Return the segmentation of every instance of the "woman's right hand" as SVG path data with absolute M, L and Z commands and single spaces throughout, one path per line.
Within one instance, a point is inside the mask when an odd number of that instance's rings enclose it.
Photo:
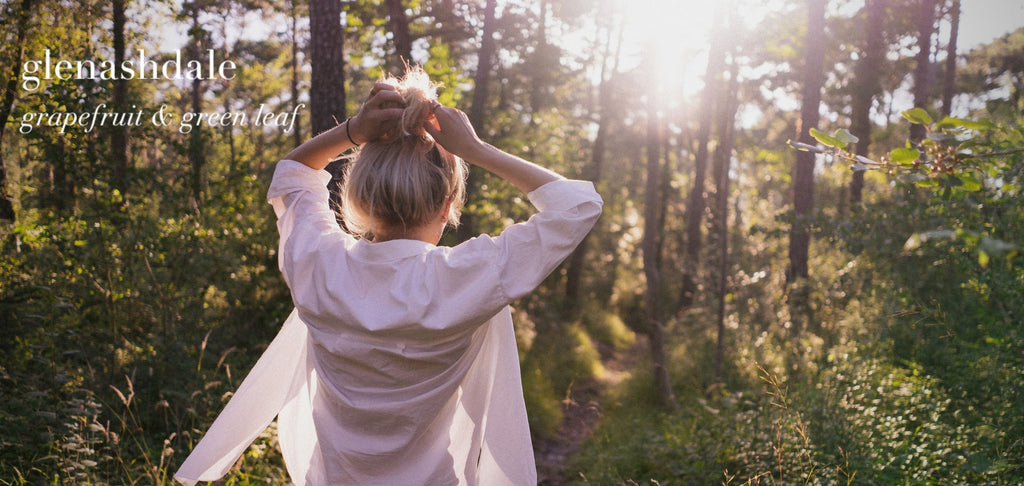
M 425 124 L 426 131 L 447 151 L 467 161 L 473 163 L 474 155 L 486 145 L 480 140 L 465 113 L 455 108 L 447 107 L 435 102 L 433 109 L 433 116 L 429 118 Z
M 428 119 L 425 125 L 426 131 L 446 150 L 468 162 L 491 172 L 512 184 L 524 192 L 528 193 L 549 182 L 563 178 L 558 174 L 517 157 L 511 155 L 481 141 L 475 132 L 466 114 L 457 109 L 435 104 L 433 110 L 433 117 Z

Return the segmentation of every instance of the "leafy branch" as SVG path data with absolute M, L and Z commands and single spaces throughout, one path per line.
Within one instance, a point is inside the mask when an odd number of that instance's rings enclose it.
M 966 192 L 981 191 L 985 186 L 987 159 L 994 157 L 1020 153 L 1024 150 L 1015 150 L 977 154 L 973 150 L 980 145 L 975 135 L 995 128 L 989 120 L 974 121 L 947 116 L 936 122 L 924 109 L 914 108 L 901 113 L 902 117 L 912 123 L 924 126 L 928 135 L 916 144 L 910 141 L 903 147 L 898 147 L 876 160 L 850 152 L 849 147 L 860 140 L 846 129 L 839 129 L 831 135 L 812 128 L 809 134 L 825 147 L 790 141 L 790 145 L 798 150 L 827 154 L 850 162 L 852 171 L 880 170 L 905 182 L 922 187 L 941 188 Z M 1004 193 L 1015 193 L 1019 188 L 1000 181 L 999 190 Z
M 943 189 L 943 197 L 960 196 L 980 191 L 988 185 L 998 190 L 995 197 L 1017 194 L 1017 186 L 999 176 L 1004 163 L 995 158 L 1022 153 L 1024 149 L 1019 149 L 982 153 L 974 153 L 975 148 L 985 145 L 975 137 L 996 127 L 988 120 L 975 121 L 947 116 L 936 122 L 924 109 L 915 108 L 901 112 L 901 116 L 908 121 L 926 127 L 926 137 L 916 144 L 909 140 L 904 147 L 898 147 L 876 160 L 850 152 L 849 147 L 860 140 L 846 129 L 838 129 L 831 135 L 813 128 L 808 133 L 824 147 L 791 141 L 787 142 L 797 150 L 829 155 L 849 162 L 853 171 L 880 170 L 900 181 L 926 188 Z M 904 250 L 916 250 L 929 240 L 955 240 L 978 253 L 978 262 L 983 268 L 988 265 L 992 256 L 1003 255 L 1010 261 L 1018 254 L 1018 246 L 983 234 L 962 230 L 935 229 L 912 234 L 905 243 Z

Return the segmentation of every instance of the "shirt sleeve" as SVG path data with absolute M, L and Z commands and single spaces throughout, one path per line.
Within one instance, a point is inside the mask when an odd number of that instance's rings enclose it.
M 297 285 L 302 286 L 308 281 L 293 278 L 293 274 L 309 274 L 317 265 L 317 254 L 323 252 L 342 251 L 356 241 L 353 237 L 341 229 L 329 204 L 329 192 L 327 185 L 332 177 L 328 172 L 311 168 L 299 162 L 285 159 L 278 162 L 267 196 L 276 213 L 280 239 L 278 254 L 279 266 L 286 282 L 295 294 Z
M 529 200 L 539 211 L 526 221 L 508 227 L 495 237 L 484 235 L 465 242 L 454 249 L 453 257 L 462 252 L 472 255 L 471 259 L 489 260 L 480 264 L 496 271 L 497 279 L 496 285 L 505 303 L 521 298 L 536 288 L 576 247 L 593 227 L 601 213 L 603 201 L 590 181 L 570 180 L 557 180 L 548 183 L 528 194 Z
M 267 196 L 269 202 L 273 205 L 276 214 L 280 218 L 287 208 L 296 201 L 298 197 L 304 194 L 311 194 L 316 199 L 326 201 L 329 196 L 327 185 L 331 178 L 330 174 L 324 170 L 317 170 L 296 161 L 286 159 L 278 162 Z

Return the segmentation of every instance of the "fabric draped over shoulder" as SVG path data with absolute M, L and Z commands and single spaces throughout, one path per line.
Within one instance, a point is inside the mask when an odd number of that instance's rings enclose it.
M 529 293 L 569 255 L 595 223 L 601 211 L 601 200 L 589 182 L 564 180 L 548 183 L 527 195 L 538 211 L 527 221 L 510 226 L 496 236 L 483 235 L 451 248 L 408 239 L 371 243 L 353 238 L 339 227 L 328 204 L 327 173 L 287 159 L 279 162 L 267 197 L 277 213 L 280 236 L 279 263 L 296 309 L 174 478 L 187 485 L 223 477 L 249 444 L 277 417 L 279 440 L 291 480 L 298 485 L 478 485 L 536 485 L 536 474 L 509 303 Z

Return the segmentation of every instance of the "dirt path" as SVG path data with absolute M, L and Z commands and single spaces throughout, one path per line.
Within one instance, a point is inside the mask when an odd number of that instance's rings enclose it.
M 574 387 L 562 403 L 563 420 L 558 432 L 552 438 L 544 440 L 537 444 L 536 456 L 539 486 L 559 486 L 574 478 L 575 472 L 567 470 L 567 462 L 570 456 L 577 451 L 585 440 L 590 437 L 602 414 L 600 402 L 603 383 L 593 383 L 583 387 Z
M 568 460 L 593 433 L 603 415 L 602 401 L 606 390 L 628 376 L 629 371 L 635 364 L 634 358 L 640 343 L 635 343 L 629 351 L 617 352 L 607 349 L 601 349 L 602 361 L 605 368 L 604 376 L 600 379 L 572 387 L 567 397 L 562 401 L 563 421 L 558 431 L 553 437 L 539 442 L 535 451 L 538 473 L 538 486 L 560 486 L 578 478 L 580 473 L 568 469 Z

